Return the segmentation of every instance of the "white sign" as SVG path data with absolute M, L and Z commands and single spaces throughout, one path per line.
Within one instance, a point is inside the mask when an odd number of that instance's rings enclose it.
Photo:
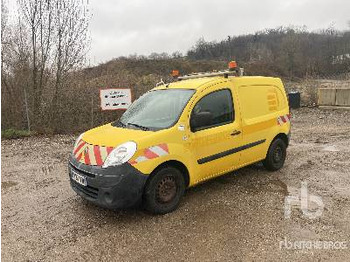
M 130 89 L 122 88 L 112 88 L 110 89 L 100 89 L 100 93 L 101 107 L 102 110 L 113 110 L 126 109 L 130 106 L 132 101 L 131 96 L 131 91 Z

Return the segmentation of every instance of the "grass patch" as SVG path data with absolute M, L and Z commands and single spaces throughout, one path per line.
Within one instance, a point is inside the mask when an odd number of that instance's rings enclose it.
M 4 139 L 16 139 L 20 138 L 27 137 L 34 135 L 35 133 L 31 131 L 23 130 L 11 129 L 7 129 L 5 130 L 1 130 L 1 138 Z

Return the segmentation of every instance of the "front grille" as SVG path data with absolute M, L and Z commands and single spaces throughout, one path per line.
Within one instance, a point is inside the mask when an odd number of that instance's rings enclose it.
M 82 185 L 71 179 L 70 179 L 72 187 L 81 192 L 88 197 L 95 199 L 99 198 L 98 197 L 98 188 L 93 187 L 89 185 L 85 186 Z M 71 172 L 75 171 L 74 172 L 82 175 L 85 176 L 93 178 L 96 176 L 94 174 L 88 173 L 76 168 L 71 164 L 69 164 L 69 174 L 71 177 Z
M 78 169 L 70 163 L 69 164 L 70 169 L 72 169 L 76 172 L 83 175 L 88 177 L 95 178 L 95 175 L 91 173 L 89 173 L 80 169 Z
M 77 183 L 73 180 L 71 178 L 71 182 L 72 186 L 87 196 L 93 198 L 93 199 L 97 199 L 98 195 L 98 188 L 95 188 L 88 185 L 87 186 L 83 186 Z

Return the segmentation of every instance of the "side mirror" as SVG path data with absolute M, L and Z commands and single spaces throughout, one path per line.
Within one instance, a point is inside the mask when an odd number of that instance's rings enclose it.
M 196 131 L 200 130 L 204 127 L 210 126 L 212 123 L 213 116 L 211 112 L 200 112 L 196 114 L 192 114 L 190 121 L 191 131 L 195 132 Z

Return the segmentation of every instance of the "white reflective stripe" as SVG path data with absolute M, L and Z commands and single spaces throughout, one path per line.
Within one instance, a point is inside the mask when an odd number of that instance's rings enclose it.
M 279 117 L 277 119 L 279 125 L 282 125 L 284 123 L 282 119 Z
M 86 143 L 81 139 L 80 138 L 79 142 L 78 142 L 76 147 L 80 146 L 82 143 Z
M 138 157 L 137 157 L 135 161 L 138 163 L 141 162 L 148 160 L 149 159 L 144 156 L 140 156 Z
M 289 117 L 290 116 L 286 115 L 284 116 L 288 123 L 290 121 Z
M 107 150 L 107 148 L 103 146 L 101 146 L 99 147 L 100 151 L 100 154 L 102 162 L 104 162 L 106 159 L 108 155 Z
M 168 155 L 168 152 L 161 148 L 162 147 L 156 146 L 152 146 L 154 147 L 151 147 L 148 149 L 157 155 L 160 156 Z
M 85 149 L 85 148 L 89 145 L 85 143 L 76 153 L 75 155 L 76 159 Z

